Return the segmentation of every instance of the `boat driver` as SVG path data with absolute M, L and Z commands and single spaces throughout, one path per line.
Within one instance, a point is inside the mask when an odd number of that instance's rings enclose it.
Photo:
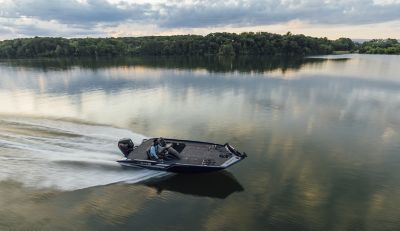
M 167 160 L 172 158 L 173 159 L 180 159 L 179 153 L 171 146 L 173 145 L 169 143 L 167 144 L 163 138 L 153 139 L 153 145 L 150 147 L 149 154 L 151 160 L 156 160 L 165 159 Z
M 150 159 L 153 160 L 158 160 L 161 158 L 158 156 L 159 144 L 158 139 L 154 139 L 153 144 L 150 148 L 149 152 L 150 154 Z

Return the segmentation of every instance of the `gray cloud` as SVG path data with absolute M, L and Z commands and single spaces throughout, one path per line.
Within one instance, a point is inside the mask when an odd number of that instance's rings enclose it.
M 2 19 L 15 19 L 28 18 L 47 22 L 51 21 L 69 28 L 79 34 L 84 35 L 86 30 L 88 35 L 101 34 L 101 28 L 117 26 L 122 23 L 134 23 L 142 25 L 154 25 L 162 29 L 196 28 L 230 26 L 250 26 L 269 25 L 288 22 L 292 20 L 298 20 L 314 24 L 361 25 L 400 20 L 400 1 L 394 0 L 390 1 L 378 0 L 382 4 L 378 4 L 372 0 L 327 0 L 323 1 L 317 0 L 247 0 L 227 1 L 198 0 L 191 2 L 171 1 L 160 3 L 133 3 L 122 1 L 117 4 L 113 4 L 105 0 L 92 0 L 82 1 L 70 0 L 58 1 L 36 0 L 3 1 L 0 13 L 0 35 L 6 33 L 4 27 L 1 32 Z M 51 28 L 47 28 L 26 25 L 12 26 L 18 33 L 28 35 L 52 35 Z
M 31 37 L 36 36 L 62 37 L 78 37 L 87 36 L 88 32 L 86 29 L 72 28 L 71 28 L 67 30 L 55 30 L 54 28 L 44 27 L 38 26 L 34 24 L 23 24 L 21 25 L 15 25 L 13 28 L 19 35 Z M 97 35 L 99 36 L 103 36 L 105 35 L 103 31 L 92 29 L 94 30 L 90 30 L 90 34 L 93 36 Z M 0 29 L 0 33 L 1 35 L 1 31 Z
M 16 1 L 9 5 L 7 14 L 16 17 L 20 17 L 22 16 L 31 17 L 43 20 L 55 20 L 61 23 L 78 25 L 90 25 L 95 23 L 118 22 L 126 20 L 139 20 L 143 18 L 145 13 L 147 13 L 151 5 L 149 4 L 132 4 L 126 5 L 124 9 L 110 3 L 104 0 L 89 0 L 85 3 L 81 3 L 74 0 L 55 1 L 41 0 L 19 0 L 21 1 Z
M 0 35 L 3 34 L 7 34 L 11 33 L 11 30 L 7 28 L 3 27 L 0 26 Z
M 400 19 L 400 4 L 376 5 L 372 0 L 366 1 L 356 0 L 344 1 L 334 1 L 325 4 L 315 0 L 306 0 L 276 1 L 272 0 L 258 1 L 238 1 L 238 5 L 230 2 L 222 1 L 218 2 L 206 0 L 200 0 L 188 6 L 180 6 L 177 4 L 165 6 L 167 14 L 165 18 L 161 19 L 158 23 L 162 26 L 171 28 L 180 27 L 205 27 L 227 25 L 257 25 L 282 23 L 294 20 L 300 20 L 313 23 L 334 24 L 348 24 L 352 25 L 384 22 L 394 20 Z

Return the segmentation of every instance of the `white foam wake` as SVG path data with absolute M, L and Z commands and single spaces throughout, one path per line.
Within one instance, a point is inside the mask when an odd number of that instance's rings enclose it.
M 45 118 L 33 118 L 25 117 L 17 118 L 0 116 L 0 181 L 7 180 L 12 180 L 20 182 L 29 187 L 48 187 L 63 190 L 72 190 L 124 181 L 136 182 L 164 174 L 159 172 L 139 169 L 123 169 L 115 161 L 122 158 L 116 144 L 119 138 L 129 137 L 136 143 L 140 143 L 145 136 L 123 129 L 116 128 L 109 126 L 89 124 L 80 122 Z

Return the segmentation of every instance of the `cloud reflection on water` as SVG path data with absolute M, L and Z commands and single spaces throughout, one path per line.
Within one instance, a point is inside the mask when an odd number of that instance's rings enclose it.
M 223 63 L 212 67 L 211 62 L 200 63 L 185 61 L 142 62 L 131 67 L 129 63 L 115 64 L 106 67 L 74 64 L 60 69 L 52 69 L 44 64 L 38 68 L 34 65 L 21 63 L 3 64 L 0 69 L 5 77 L 0 81 L 0 113 L 45 115 L 60 117 L 64 116 L 127 128 L 136 132 L 148 135 L 207 140 L 222 143 L 228 141 L 250 154 L 248 159 L 230 169 L 245 190 L 239 193 L 233 193 L 222 201 L 185 194 L 177 194 L 172 190 L 166 190 L 157 196 L 156 190 L 142 186 L 129 186 L 112 185 L 80 191 L 84 198 L 80 200 L 78 195 L 66 193 L 55 201 L 62 202 L 70 197 L 82 217 L 91 216 L 105 218 L 98 223 L 115 226 L 119 222 L 134 226 L 148 222 L 152 214 L 174 208 L 173 213 L 164 216 L 182 221 L 182 226 L 189 221 L 206 229 L 291 229 L 366 229 L 393 228 L 397 226 L 398 203 L 395 199 L 398 192 L 400 125 L 400 85 L 396 64 L 399 58 L 395 56 L 366 56 L 350 55 L 351 60 L 305 62 L 286 69 L 263 63 L 264 68 L 241 70 L 239 60 L 232 69 Z M 175 227 L 172 221 L 167 219 L 154 222 L 151 227 Z M 125 205 L 113 205 L 112 201 L 134 195 Z M 192 216 L 187 217 L 187 208 L 196 208 Z M 204 181 L 200 186 L 209 187 Z

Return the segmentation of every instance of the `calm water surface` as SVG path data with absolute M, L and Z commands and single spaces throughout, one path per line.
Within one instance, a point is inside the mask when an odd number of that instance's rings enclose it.
M 200 58 L 156 58 L 101 60 L 0 60 L 0 230 L 9 230 L 188 230 L 399 230 L 400 223 L 400 56 L 356 55 L 314 57 L 307 59 L 274 59 L 262 57 L 251 57 L 236 59 Z M 176 175 L 138 169 L 123 169 L 114 162 L 122 157 L 115 144 L 120 137 L 130 137 L 136 142 L 153 135 L 233 144 L 240 150 L 247 151 L 249 158 L 227 170 L 218 173 L 194 175 Z

